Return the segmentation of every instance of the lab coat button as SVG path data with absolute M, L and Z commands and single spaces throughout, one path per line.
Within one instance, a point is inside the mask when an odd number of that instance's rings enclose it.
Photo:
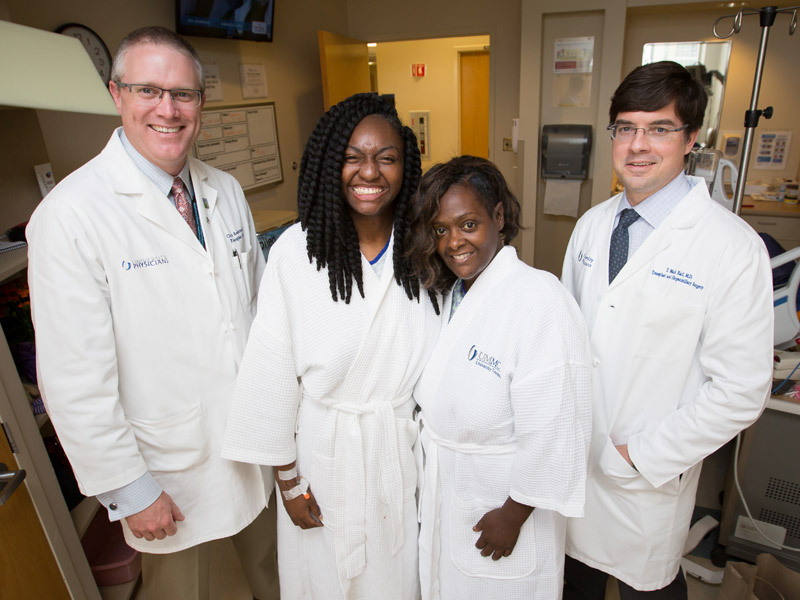
M 118 504 L 116 503 L 110 503 L 109 505 L 109 509 L 113 511 L 117 510 L 118 508 Z
M 230 322 L 229 326 L 231 330 L 235 330 L 236 328 L 236 326 L 234 322 Z
M 600 360 L 597 358 L 593 358 L 592 363 L 594 367 L 596 367 L 600 365 Z

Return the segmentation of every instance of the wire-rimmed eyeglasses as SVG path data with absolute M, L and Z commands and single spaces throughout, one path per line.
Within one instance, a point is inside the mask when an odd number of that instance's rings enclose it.
M 173 102 L 191 107 L 196 107 L 200 105 L 203 93 L 201 90 L 191 89 L 166 89 L 151 85 L 145 84 L 132 84 L 119 81 L 114 81 L 118 87 L 127 88 L 136 100 L 145 104 L 158 104 L 161 100 L 165 92 L 169 94 Z
M 607 129 L 610 133 L 612 139 L 625 141 L 634 139 L 638 130 L 643 131 L 647 138 L 651 140 L 664 140 L 670 137 L 673 133 L 682 131 L 688 128 L 686 124 L 676 128 L 671 128 L 660 125 L 656 125 L 649 127 L 635 127 L 629 124 L 621 124 L 613 123 L 608 125 Z

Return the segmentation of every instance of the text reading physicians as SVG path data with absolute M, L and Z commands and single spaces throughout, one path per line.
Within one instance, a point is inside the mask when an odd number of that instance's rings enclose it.
M 486 159 L 464 156 L 433 167 L 423 178 L 414 211 L 412 257 L 425 287 L 447 293 L 442 310 L 449 319 L 415 390 L 415 398 L 423 410 L 421 438 L 425 454 L 424 480 L 420 497 L 421 530 L 419 543 L 422 598 L 456 600 L 553 600 L 560 596 L 563 580 L 565 518 L 583 515 L 586 463 L 590 433 L 590 359 L 587 330 L 576 304 L 554 275 L 529 267 L 519 260 L 510 242 L 519 230 L 519 205 L 496 167 Z
M 83 492 L 100 498 L 113 521 L 121 518 L 127 543 L 143 553 L 143 584 L 148 600 L 208 598 L 208 541 L 231 536 L 256 599 L 278 598 L 274 508 L 266 510 L 268 493 L 258 468 L 220 458 L 223 434 L 239 364 L 255 309 L 255 294 L 264 263 L 248 206 L 239 184 L 232 177 L 186 156 L 199 133 L 203 91 L 202 67 L 194 49 L 176 33 L 156 26 L 134 31 L 123 40 L 114 61 L 110 90 L 122 121 L 102 153 L 62 181 L 37 208 L 28 226 L 29 278 L 36 335 L 40 387 L 50 415 Z
M 224 455 L 232 459 L 275 466 L 275 479 L 284 501 L 279 513 L 279 561 L 282 600 L 306 598 L 412 600 L 418 597 L 416 492 L 417 476 L 412 448 L 417 437 L 413 414 L 412 390 L 432 350 L 441 323 L 432 303 L 411 275 L 404 249 L 409 207 L 420 178 L 420 158 L 413 132 L 401 124 L 394 108 L 377 94 L 357 94 L 332 107 L 320 120 L 307 144 L 301 166 L 298 193 L 300 223 L 287 230 L 273 246 L 261 286 L 257 314 L 240 373 L 225 440 Z
M 565 599 L 603 599 L 608 573 L 620 580 L 620 598 L 686 599 L 686 584 L 679 562 L 690 525 L 702 460 L 756 420 L 765 404 L 772 376 L 772 286 L 768 258 L 762 242 L 746 223 L 710 199 L 704 179 L 684 176 L 684 157 L 692 147 L 702 123 L 707 98 L 702 88 L 681 65 L 666 61 L 638 67 L 625 78 L 612 97 L 610 112 L 613 166 L 626 191 L 589 210 L 576 224 L 564 261 L 562 281 L 577 299 L 590 331 L 593 360 L 593 434 L 590 454 L 585 517 L 568 521 Z

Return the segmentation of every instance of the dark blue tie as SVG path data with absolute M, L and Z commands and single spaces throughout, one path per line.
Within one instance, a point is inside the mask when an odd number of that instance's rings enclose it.
M 617 226 L 612 233 L 610 244 L 609 271 L 609 284 L 612 282 L 627 261 L 629 245 L 629 240 L 628 227 L 639 218 L 639 214 L 633 209 L 624 209 L 620 215 L 619 221 Z

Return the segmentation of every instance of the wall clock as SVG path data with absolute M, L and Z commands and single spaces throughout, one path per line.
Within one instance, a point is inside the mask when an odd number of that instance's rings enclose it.
M 107 47 L 100 36 L 91 29 L 83 25 L 75 23 L 68 23 L 58 27 L 55 31 L 61 34 L 68 35 L 77 39 L 81 42 L 88 53 L 105 85 L 107 86 L 111 75 L 111 71 L 112 57 Z

